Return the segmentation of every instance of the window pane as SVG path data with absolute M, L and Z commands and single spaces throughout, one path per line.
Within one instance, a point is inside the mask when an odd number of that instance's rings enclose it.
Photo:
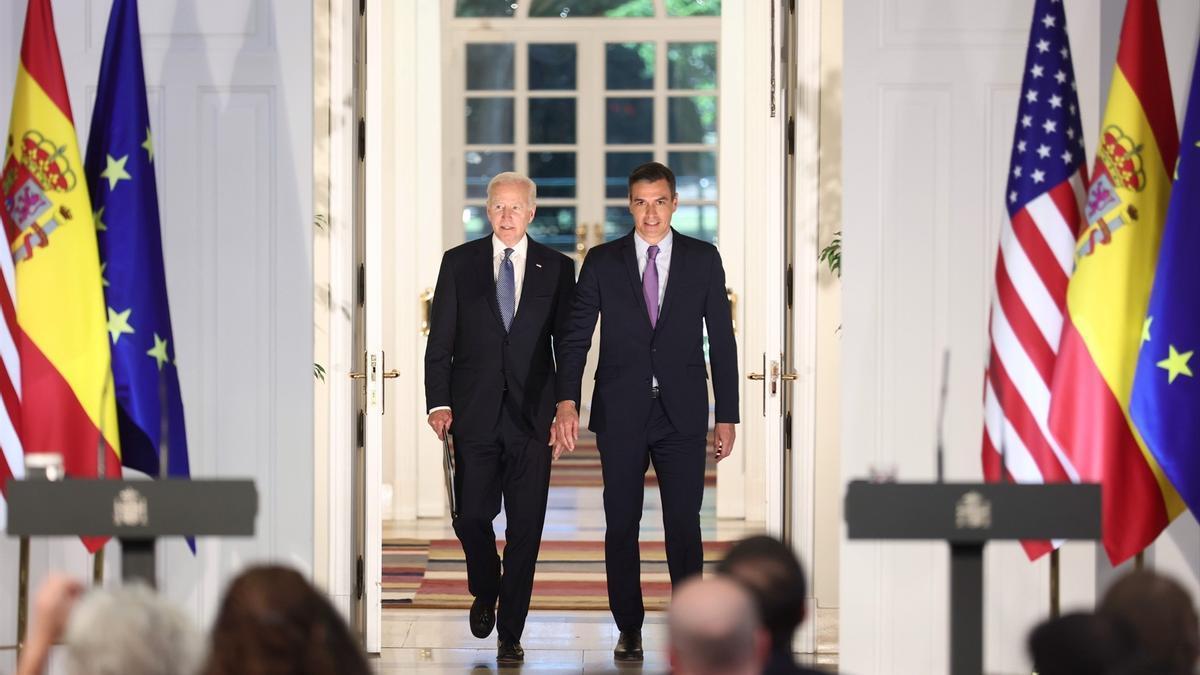
M 620 207 L 610 206 L 605 208 L 605 241 L 611 241 L 627 234 L 633 229 L 634 223 L 632 215 L 627 207 L 622 206 Z
M 513 16 L 517 4 L 512 0 L 457 0 L 456 7 L 456 17 L 498 17 Z
M 653 152 L 647 151 L 643 152 L 610 152 L 606 154 L 605 191 L 605 196 L 609 198 L 626 198 L 628 194 L 628 177 L 634 168 L 653 159 Z
M 492 177 L 501 172 L 514 170 L 514 152 L 487 152 L 469 151 L 465 153 L 466 169 L 466 197 L 471 198 L 486 198 L 486 187 Z
M 721 0 L 666 0 L 667 16 L 720 16 L 721 12 Z
M 668 163 L 676 175 L 678 193 L 681 200 L 714 200 L 718 199 L 716 172 L 716 152 L 670 152 L 668 156 Z
M 576 209 L 572 207 L 559 207 L 541 206 L 537 208 L 533 221 L 529 227 L 529 234 L 540 243 L 570 255 L 575 252 L 576 234 Z
M 529 176 L 536 184 L 538 197 L 575 197 L 576 191 L 576 157 L 574 152 L 531 152 L 528 157 L 529 163 Z
M 467 45 L 467 90 L 513 90 L 513 70 L 514 48 L 512 44 L 475 43 Z
M 717 207 L 710 205 L 702 206 L 680 206 L 673 216 L 671 223 L 674 228 L 683 234 L 697 238 L 711 243 L 715 243 L 717 232 Z
M 529 143 L 534 144 L 574 144 L 576 136 L 576 100 L 572 98 L 529 98 Z
M 531 0 L 529 16 L 534 17 L 651 17 L 655 15 L 654 0 Z
M 606 88 L 612 90 L 637 89 L 652 89 L 654 84 L 655 58 L 655 43 L 651 42 L 641 43 L 606 43 Z
M 609 97 L 606 101 L 606 144 L 616 144 L 653 143 L 653 106 L 654 102 L 652 98 Z
M 717 99 L 713 96 L 698 96 L 694 97 L 671 97 L 668 102 L 668 138 L 670 143 L 694 143 L 715 144 L 717 139 Z
M 702 42 L 698 43 L 668 43 L 668 84 L 670 89 L 715 89 L 717 80 L 717 53 L 716 44 L 712 42 Z
M 468 144 L 512 144 L 514 137 L 513 108 L 513 98 L 475 98 L 467 97 L 465 106 L 466 124 L 466 140 Z
M 576 44 L 529 44 L 529 89 L 534 90 L 571 90 L 576 88 Z
M 467 206 L 463 208 L 462 216 L 463 228 L 466 241 L 480 238 L 491 231 L 491 227 L 486 217 L 485 206 Z

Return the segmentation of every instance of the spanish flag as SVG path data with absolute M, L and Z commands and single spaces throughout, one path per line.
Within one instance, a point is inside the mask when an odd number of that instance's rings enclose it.
M 55 33 L 50 0 L 29 0 L 0 188 L 5 202 L 0 210 L 15 265 L 17 344 L 20 359 L 21 441 L 26 453 L 61 453 L 68 476 L 96 477 L 103 454 L 105 476 L 120 476 L 120 448 L 108 333 L 119 328 L 125 316 L 106 314 L 96 233 L 98 220 L 92 210 Z M 93 552 L 104 540 L 84 540 Z
M 1053 383 L 1049 426 L 1084 480 L 1103 484 L 1103 543 L 1110 559 L 1116 565 L 1146 548 L 1182 509 L 1182 502 L 1162 472 L 1130 418 L 1130 402 L 1139 349 L 1149 329 L 1146 318 L 1178 150 L 1178 135 L 1156 0 L 1128 0 L 1108 101 L 1085 205 L 1087 224 L 1075 247 L 1075 270 L 1067 290 L 1067 311 Z

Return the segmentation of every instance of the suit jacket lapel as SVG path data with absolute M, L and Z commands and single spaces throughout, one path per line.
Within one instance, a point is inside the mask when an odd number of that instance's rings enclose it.
M 678 293 L 677 289 L 682 283 L 682 276 L 687 260 L 687 245 L 682 236 L 672 228 L 672 248 L 664 298 L 656 326 L 656 330 L 662 326 L 674 298 Z
M 474 265 L 476 272 L 479 276 L 480 286 L 485 289 L 486 299 L 488 305 L 491 309 L 493 316 L 503 330 L 503 324 L 496 295 L 496 287 L 493 266 L 491 237 L 489 236 L 479 241 L 479 246 L 476 251 L 477 260 Z
M 639 274 L 636 248 L 633 237 L 635 236 L 632 232 L 624 238 L 622 255 L 630 281 L 642 312 L 647 327 L 649 327 L 649 315 L 643 292 L 641 275 Z
M 518 323 L 527 312 L 522 312 L 522 308 L 528 308 L 527 299 L 538 293 L 538 290 L 546 277 L 544 268 L 537 265 L 544 265 L 547 261 L 540 246 L 532 238 L 527 235 L 528 243 L 525 259 L 525 266 L 520 299 L 510 332 L 515 331 Z

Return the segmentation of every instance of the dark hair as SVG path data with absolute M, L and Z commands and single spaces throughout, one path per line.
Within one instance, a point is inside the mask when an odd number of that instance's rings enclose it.
M 676 179 L 674 173 L 666 166 L 657 162 L 649 162 L 640 165 L 633 170 L 630 175 L 628 181 L 628 185 L 630 193 L 634 184 L 640 182 L 656 182 L 660 180 L 667 180 L 670 190 L 672 196 L 676 194 Z
M 203 671 L 207 675 L 321 675 L 337 673 L 352 675 L 367 675 L 371 673 L 362 650 L 337 611 L 323 595 L 295 570 L 280 566 L 251 567 L 238 576 L 228 588 L 212 629 L 210 655 Z
M 1097 613 L 1125 626 L 1131 631 L 1139 649 L 1155 673 L 1170 674 L 1193 674 L 1200 650 L 1197 613 L 1188 591 L 1174 579 L 1148 570 L 1133 571 L 1117 580 L 1108 590 L 1099 604 Z
M 773 649 L 790 646 L 793 634 L 804 618 L 807 586 L 803 569 L 792 549 L 778 540 L 766 535 L 756 535 L 737 542 L 717 566 L 717 571 L 738 581 L 748 588 L 755 600 L 764 626 L 770 634 Z
M 1028 649 L 1036 672 L 1043 675 L 1130 675 L 1154 672 L 1146 669 L 1136 653 L 1133 637 L 1126 627 L 1103 616 L 1083 612 L 1068 614 L 1042 622 L 1031 631 L 1028 640 Z

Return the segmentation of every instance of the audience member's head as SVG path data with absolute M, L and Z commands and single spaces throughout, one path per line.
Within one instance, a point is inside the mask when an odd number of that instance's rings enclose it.
M 145 585 L 137 584 L 87 591 L 71 611 L 63 638 L 68 663 L 67 672 L 77 675 L 193 675 L 203 660 L 203 639 L 198 629 L 180 609 Z
M 768 637 L 760 625 L 752 598 L 742 586 L 731 580 L 719 577 L 704 579 L 697 577 L 682 584 L 674 591 L 668 613 L 670 647 L 669 652 L 672 671 L 680 675 L 736 675 L 761 673 L 767 657 Z
M 1114 583 L 1103 597 L 1097 613 L 1127 626 L 1140 652 L 1151 672 L 1167 675 L 1193 673 L 1200 653 L 1200 625 L 1192 598 L 1186 589 L 1173 579 L 1148 570 L 1142 570 L 1127 574 Z
M 212 630 L 211 651 L 205 671 L 207 675 L 341 674 L 364 675 L 370 673 L 365 657 L 342 618 L 326 598 L 295 570 L 278 566 L 253 567 L 239 575 L 228 588 Z
M 758 606 L 763 625 L 769 633 L 773 649 L 790 649 L 793 634 L 805 618 L 806 581 L 800 562 L 790 548 L 778 540 L 764 535 L 748 537 L 735 544 L 718 566 L 718 572 L 737 580 L 751 590 Z
M 1035 671 L 1039 675 L 1123 675 L 1143 672 L 1134 668 L 1135 648 L 1132 635 L 1120 625 L 1105 617 L 1090 613 L 1073 613 L 1045 621 L 1034 628 L 1028 639 L 1028 647 Z

